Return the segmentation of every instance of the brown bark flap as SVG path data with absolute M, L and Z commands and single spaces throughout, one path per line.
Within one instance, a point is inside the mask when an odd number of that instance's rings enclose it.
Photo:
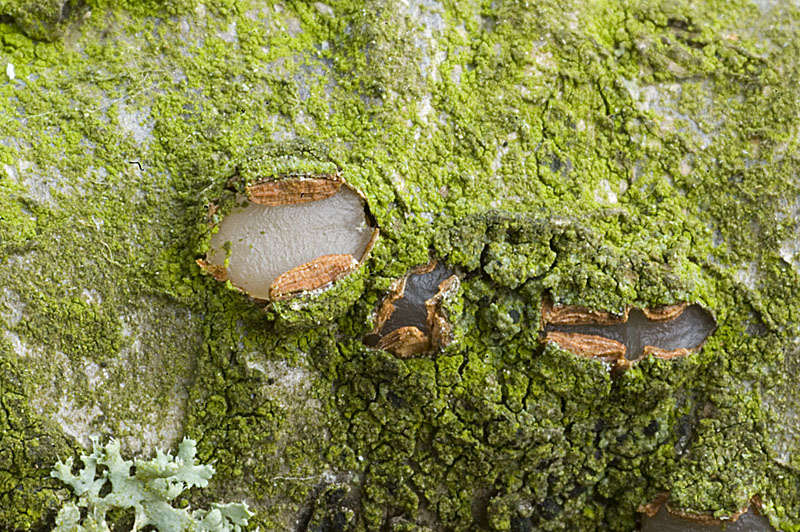
M 274 280 L 269 289 L 270 300 L 278 300 L 294 294 L 320 288 L 337 280 L 359 265 L 351 254 L 334 254 L 320 256 L 306 263 L 292 269 L 282 274 Z
M 566 333 L 555 331 L 548 331 L 543 340 L 545 342 L 553 342 L 563 349 L 585 357 L 613 360 L 623 360 L 625 356 L 626 348 L 621 342 L 600 336 L 576 333 Z
M 224 266 L 212 264 L 207 261 L 203 259 L 197 259 L 196 264 L 204 271 L 212 276 L 216 280 L 220 282 L 225 282 L 228 278 L 228 274 L 227 270 Z
M 323 177 L 273 180 L 257 182 L 246 187 L 246 194 L 251 202 L 263 205 L 271 206 L 290 205 L 318 201 L 333 196 L 339 189 L 342 183 L 341 179 L 333 175 L 329 177 Z
M 653 346 L 647 345 L 644 346 L 642 358 L 650 354 L 656 358 L 668 360 L 685 356 L 695 351 L 695 350 L 684 348 L 680 348 L 672 350 L 666 350 Z
M 688 302 L 683 302 L 681 303 L 651 308 L 643 308 L 642 311 L 649 320 L 658 321 L 668 321 L 679 317 L 688 306 Z
M 544 300 L 542 310 L 542 319 L 543 325 L 580 325 L 587 324 L 608 325 L 627 322 L 628 316 L 628 311 L 627 306 L 622 315 L 615 315 L 609 312 L 592 309 L 575 305 L 559 306 L 554 305 L 551 300 Z
M 437 294 L 425 302 L 427 314 L 427 323 L 431 338 L 430 342 L 433 348 L 438 349 L 443 349 L 452 339 L 452 326 L 448 318 L 447 313 L 443 307 L 444 298 L 458 289 L 459 285 L 459 279 L 456 275 L 452 275 L 439 284 Z
M 381 338 L 376 347 L 390 352 L 401 358 L 406 358 L 424 353 L 430 349 L 430 341 L 428 336 L 415 326 L 407 326 L 393 330 L 385 336 Z

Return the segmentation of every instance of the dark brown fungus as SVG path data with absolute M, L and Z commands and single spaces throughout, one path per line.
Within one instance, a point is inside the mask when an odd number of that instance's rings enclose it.
M 598 358 L 619 367 L 626 367 L 650 354 L 656 358 L 669 359 L 686 355 L 700 349 L 707 338 L 716 328 L 716 323 L 711 314 L 700 305 L 684 303 L 662 307 L 639 309 L 627 307 L 618 315 L 577 306 L 555 306 L 548 301 L 543 304 L 542 316 L 543 342 L 555 342 L 564 349 L 579 355 Z
M 408 357 L 443 349 L 452 338 L 451 327 L 442 303 L 446 296 L 458 289 L 459 282 L 457 276 L 441 262 L 434 261 L 429 264 L 417 267 L 404 277 L 395 282 L 389 295 L 382 302 L 375 317 L 375 329 L 363 340 L 370 346 L 389 351 L 400 357 Z
M 667 498 L 662 496 L 652 503 L 639 508 L 643 514 L 641 532 L 712 532 L 716 531 L 735 532 L 773 532 L 777 530 L 771 525 L 766 517 L 759 515 L 756 499 L 751 506 L 740 511 L 726 519 L 716 519 L 709 515 L 681 513 L 670 508 L 663 500 Z

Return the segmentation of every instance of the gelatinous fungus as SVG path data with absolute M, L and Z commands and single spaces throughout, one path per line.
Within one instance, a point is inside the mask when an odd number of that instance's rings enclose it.
M 234 207 L 218 224 L 218 230 L 212 237 L 206 260 L 198 260 L 199 265 L 219 281 L 229 280 L 233 286 L 257 299 L 273 301 L 284 299 L 327 286 L 351 272 L 365 259 L 377 239 L 378 230 L 370 221 L 364 197 L 351 187 L 337 174 L 316 175 L 264 180 L 250 184 L 245 188 L 246 196 L 239 196 Z M 209 213 L 213 214 L 217 206 L 212 206 Z
M 364 339 L 365 343 L 373 347 L 391 352 L 400 357 L 407 357 L 430 352 L 441 349 L 449 343 L 451 338 L 451 326 L 442 305 L 444 298 L 458 288 L 459 282 L 458 277 L 442 263 L 437 260 L 416 268 L 407 275 L 395 282 L 390 293 L 381 303 L 375 319 L 376 325 L 374 331 Z
M 758 514 L 756 503 L 724 520 L 715 519 L 707 515 L 688 514 L 675 511 L 669 508 L 665 501 L 666 497 L 661 496 L 651 503 L 640 508 L 643 513 L 641 532 L 712 532 L 716 531 L 735 532 L 773 532 L 777 529 L 773 528 L 767 518 Z
M 696 304 L 681 303 L 662 307 L 639 309 L 627 307 L 618 315 L 577 306 L 556 306 L 545 300 L 542 311 L 543 342 L 555 342 L 564 349 L 579 355 L 600 359 L 619 367 L 626 367 L 650 354 L 658 358 L 668 359 L 689 354 L 700 349 L 708 336 L 715 330 L 716 323 L 710 312 Z

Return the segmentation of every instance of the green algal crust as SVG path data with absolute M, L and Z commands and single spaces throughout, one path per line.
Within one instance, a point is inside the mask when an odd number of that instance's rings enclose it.
M 39 528 L 52 516 L 52 509 L 59 504 L 58 483 L 48 477 L 48 467 L 60 457 L 70 454 L 77 449 L 52 421 L 36 414 L 28 404 L 33 395 L 24 376 L 21 361 L 11 355 L 11 347 L 5 339 L 0 339 L 0 351 L 3 355 L 0 366 L 0 450 L 0 520 L 6 528 L 13 530 L 25 530 Z
M 335 173 L 339 170 L 335 162 L 331 159 L 324 146 L 315 146 L 306 141 L 298 139 L 258 146 L 250 149 L 238 167 L 238 173 L 244 184 L 252 183 L 262 179 L 275 179 L 283 176 L 302 175 L 329 174 Z
M 126 454 L 148 455 L 155 447 L 175 447 L 184 435 L 197 440 L 198 459 L 218 470 L 208 487 L 188 497 L 193 508 L 217 500 L 248 500 L 261 530 L 450 530 L 632 530 L 638 506 L 667 489 L 674 507 L 729 516 L 758 494 L 771 521 L 785 530 L 800 530 L 800 471 L 793 417 L 799 410 L 800 261 L 786 250 L 797 240 L 798 150 L 799 12 L 786 2 L 763 10 L 746 2 L 405 2 L 365 1 L 261 3 L 229 0 L 158 2 L 92 0 L 62 27 L 63 37 L 48 43 L 22 33 L 22 17 L 0 8 L 0 71 L 14 63 L 17 79 L 0 81 L 0 391 L 0 524 L 14 530 L 47 530 L 68 493 L 46 472 L 101 432 L 119 437 Z M 207 204 L 221 196 L 238 165 L 246 173 L 255 146 L 280 146 L 256 166 L 310 168 L 329 160 L 366 196 L 382 237 L 352 285 L 335 286 L 338 305 L 297 314 L 285 305 L 269 313 L 200 272 L 195 262 L 208 248 Z M 713 311 L 719 327 L 698 354 L 672 361 L 646 359 L 623 374 L 538 342 L 539 307 L 543 297 L 608 310 L 695 300 Z M 462 276 L 461 291 L 448 304 L 457 339 L 436 357 L 402 360 L 362 345 L 373 311 L 394 280 L 434 255 Z
M 77 5 L 76 0 L 1 0 L 0 5 L 0 17 L 8 19 L 17 25 L 19 29 L 32 39 L 51 41 L 59 38 L 63 35 L 67 21 L 67 17 L 73 5 Z

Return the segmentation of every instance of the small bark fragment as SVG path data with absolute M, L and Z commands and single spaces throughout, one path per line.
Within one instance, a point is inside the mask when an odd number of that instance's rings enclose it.
M 390 352 L 401 358 L 405 358 L 421 354 L 430 349 L 430 340 L 428 336 L 415 326 L 407 326 L 393 330 L 385 336 L 377 343 L 376 347 Z
M 207 211 L 207 225 L 212 228 L 215 224 L 214 217 L 218 210 L 218 206 L 216 202 L 210 202 L 206 205 Z
M 320 288 L 339 279 L 355 268 L 359 264 L 351 254 L 335 254 L 333 255 L 324 255 L 290 270 L 281 275 L 270 285 L 269 292 L 270 300 L 278 300 L 298 293 Z
M 680 348 L 672 350 L 666 350 L 654 346 L 646 345 L 643 350 L 642 358 L 650 354 L 657 358 L 666 360 L 686 356 L 694 351 L 686 348 Z
M 643 308 L 642 311 L 649 320 L 656 321 L 668 321 L 679 317 L 688 306 L 688 302 L 681 302 L 683 303 L 652 308 Z
M 608 325 L 627 322 L 628 317 L 628 308 L 625 309 L 622 315 L 615 315 L 611 313 L 573 305 L 563 306 L 556 306 L 549 300 L 545 300 L 543 304 L 542 313 L 542 321 L 544 325 L 582 325 L 587 324 Z
M 246 193 L 250 201 L 261 205 L 272 206 L 290 205 L 311 202 L 324 199 L 332 196 L 337 193 L 342 183 L 342 179 L 335 175 L 319 177 L 296 179 L 286 179 L 263 181 L 251 185 L 246 188 Z
M 227 281 L 228 277 L 227 269 L 224 266 L 212 264 L 207 261 L 203 259 L 197 259 L 196 262 L 200 268 L 212 276 L 216 281 L 223 282 Z
M 619 361 L 625 358 L 626 347 L 620 342 L 600 336 L 576 333 L 566 333 L 555 331 L 549 331 L 544 338 L 543 342 L 553 342 L 563 349 L 585 357 L 602 359 L 608 361 Z

